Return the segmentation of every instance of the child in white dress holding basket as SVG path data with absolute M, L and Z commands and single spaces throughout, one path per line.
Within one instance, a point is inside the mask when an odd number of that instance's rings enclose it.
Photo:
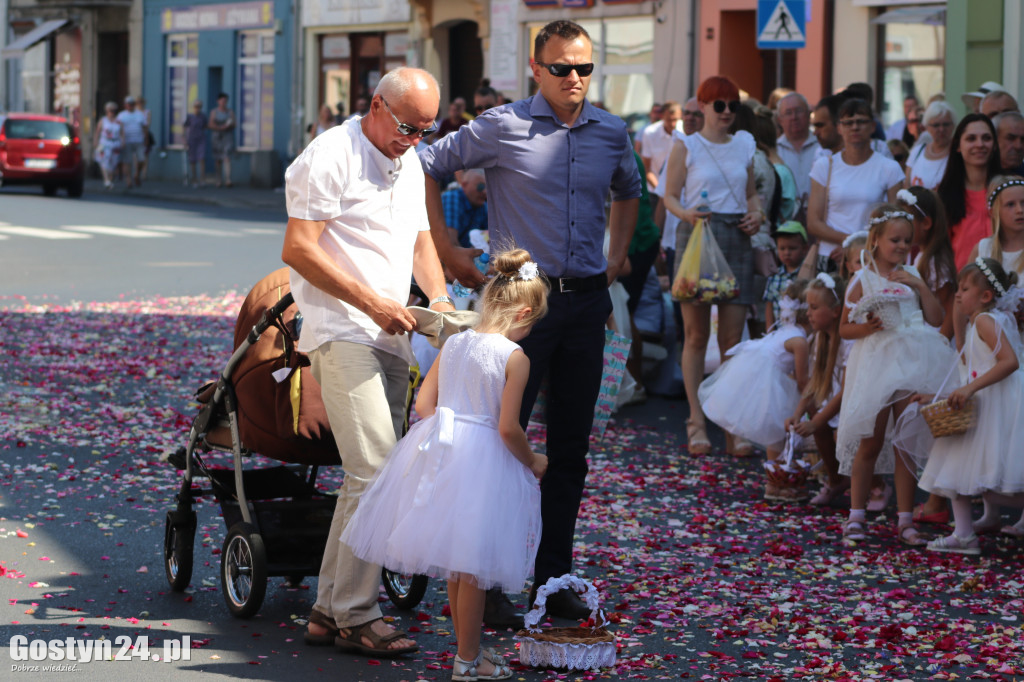
M 529 361 L 517 344 L 547 311 L 548 284 L 527 252 L 518 248 L 492 257 L 496 273 L 482 293 L 482 319 L 477 328 L 450 337 L 427 375 L 416 400 L 417 413 L 423 417 L 395 447 L 365 494 L 341 538 L 357 557 L 398 571 L 446 578 L 458 652 L 454 660 L 453 680 L 497 680 L 511 678 L 511 671 L 493 650 L 480 648 L 485 590 L 498 585 L 505 592 L 520 592 L 533 567 L 541 531 L 539 478 L 547 468 L 547 457 L 533 452 L 519 423 L 522 395 L 529 373 Z
M 780 302 L 780 320 L 777 328 L 762 338 L 743 342 L 728 351 L 729 359 L 700 384 L 698 392 L 701 408 L 706 416 L 725 430 L 765 447 L 770 466 L 779 456 L 787 438 L 784 422 L 797 405 L 808 378 L 809 362 L 807 306 L 803 294 L 808 284 L 807 280 L 796 280 L 790 284 Z M 768 481 L 765 491 L 766 500 L 793 501 L 799 496 L 798 490 L 790 487 L 782 488 Z
M 980 555 L 980 545 L 971 516 L 971 497 L 982 493 L 987 501 L 1024 507 L 1024 380 L 1020 364 L 1023 349 L 1014 314 L 1022 292 L 1016 287 L 1017 273 L 1007 274 L 997 260 L 979 257 L 961 270 L 954 309 L 958 319 L 969 317 L 969 326 L 964 331 L 962 322 L 957 325 L 956 336 L 963 358 L 950 370 L 959 369 L 960 386 L 948 394 L 946 416 L 953 416 L 965 409 L 972 410 L 974 424 L 961 433 L 932 439 L 919 418 L 900 425 L 898 441 L 917 456 L 930 444 L 930 452 L 919 485 L 925 490 L 952 499 L 954 529 L 952 534 L 927 543 L 930 551 Z M 924 404 L 932 403 L 935 396 L 925 395 L 917 399 Z
M 865 539 L 866 505 L 874 472 L 895 474 L 898 510 L 897 537 L 907 545 L 924 545 L 912 522 L 916 479 L 903 457 L 895 457 L 891 445 L 891 427 L 915 393 L 936 392 L 943 376 L 936 377 L 935 367 L 949 367 L 955 355 L 947 340 L 936 330 L 943 318 L 943 308 L 913 267 L 904 266 L 913 241 L 913 216 L 897 207 L 886 203 L 872 211 L 866 248 L 862 253 L 864 267 L 856 273 L 847 290 L 840 331 L 842 338 L 856 340 L 847 364 L 842 409 L 837 435 L 837 456 L 841 473 L 851 476 L 851 507 L 848 520 L 843 524 L 843 541 L 856 542 Z

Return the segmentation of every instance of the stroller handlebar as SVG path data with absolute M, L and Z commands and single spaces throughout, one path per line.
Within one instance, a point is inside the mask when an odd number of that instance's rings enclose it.
M 260 337 L 273 322 L 277 318 L 281 316 L 287 308 L 293 304 L 293 295 L 289 292 L 282 297 L 279 302 L 264 312 L 259 321 L 250 332 L 247 338 L 248 344 L 254 344 L 258 341 Z

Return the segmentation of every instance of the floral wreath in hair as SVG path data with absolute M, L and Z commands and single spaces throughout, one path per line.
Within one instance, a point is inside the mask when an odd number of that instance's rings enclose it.
M 532 261 L 527 261 L 520 266 L 516 273 L 510 275 L 502 273 L 501 276 L 506 277 L 510 282 L 518 279 L 522 281 L 529 281 L 539 276 L 539 268 L 536 262 Z
M 904 218 L 913 224 L 914 218 L 910 213 L 904 211 L 887 211 L 880 215 L 869 219 L 869 226 L 874 226 L 898 218 Z
M 896 196 L 897 200 L 919 212 L 922 217 L 927 217 L 924 211 L 918 204 L 918 198 L 910 191 L 906 189 L 900 189 Z
M 988 266 L 984 258 L 979 256 L 975 259 L 974 263 L 986 278 L 995 291 L 996 295 L 996 299 L 995 309 L 1012 315 L 1018 308 L 1021 300 L 1024 296 L 1024 291 L 1016 285 L 1011 285 L 1009 289 L 1005 289 L 992 271 Z
M 829 289 L 838 302 L 839 297 L 836 291 L 837 282 L 828 273 L 822 272 L 817 274 L 815 281 L 821 282 L 828 291 Z
M 786 325 L 795 325 L 797 313 L 799 310 L 807 308 L 807 304 L 789 296 L 784 296 L 779 300 L 780 312 L 780 323 Z
M 847 249 L 855 240 L 860 239 L 865 239 L 865 240 L 869 237 L 869 233 L 864 230 L 859 230 L 849 235 L 843 240 L 842 245 L 842 249 Z
M 1016 178 L 1012 178 L 995 187 L 990 194 L 987 200 L 987 207 L 990 212 L 992 209 L 996 198 L 1005 189 L 1015 186 L 1024 186 L 1024 179 Z

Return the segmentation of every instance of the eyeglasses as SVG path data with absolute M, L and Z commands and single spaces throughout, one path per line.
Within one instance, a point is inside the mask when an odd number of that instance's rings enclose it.
M 476 114 L 480 114 L 496 105 L 479 105 L 475 107 Z
M 840 125 L 847 127 L 865 127 L 872 123 L 872 119 L 866 118 L 856 118 L 854 119 L 845 119 L 840 121 Z
M 552 75 L 559 78 L 566 78 L 574 69 L 581 78 L 590 76 L 594 68 L 594 63 L 571 64 L 551 63 L 549 64 L 535 61 L 536 64 L 544 68 Z
M 436 125 L 425 129 L 420 129 L 400 121 L 394 114 L 385 98 L 381 94 L 381 100 L 396 124 L 398 132 L 404 136 L 415 137 L 424 137 L 437 131 Z
M 685 117 L 692 117 L 703 118 L 704 114 L 700 111 L 695 111 L 685 110 L 681 113 Z
M 910 118 L 906 119 L 906 124 L 916 124 L 921 122 L 921 119 L 916 118 L 914 119 L 909 119 Z
M 728 108 L 730 113 L 736 113 L 739 109 L 741 103 L 737 100 L 727 101 L 719 100 L 715 100 L 712 105 L 715 112 L 721 114 Z
M 932 122 L 927 124 L 925 123 L 926 127 L 935 128 L 952 128 L 953 126 L 952 122 Z

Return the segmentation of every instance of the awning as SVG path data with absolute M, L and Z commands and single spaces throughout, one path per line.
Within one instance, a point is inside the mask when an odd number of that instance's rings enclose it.
M 0 55 L 3 59 L 18 58 L 23 56 L 27 50 L 53 33 L 64 27 L 66 24 L 70 23 L 70 19 L 57 19 L 47 21 L 37 26 L 27 33 L 19 37 L 0 51 Z
M 923 24 L 937 26 L 945 26 L 946 10 L 945 5 L 932 5 L 927 6 L 903 7 L 889 10 L 871 20 L 871 24 L 887 24 L 891 23 L 910 24 Z

